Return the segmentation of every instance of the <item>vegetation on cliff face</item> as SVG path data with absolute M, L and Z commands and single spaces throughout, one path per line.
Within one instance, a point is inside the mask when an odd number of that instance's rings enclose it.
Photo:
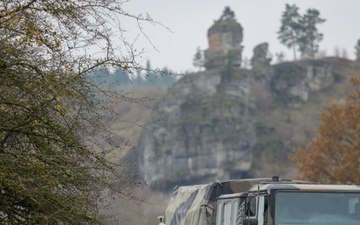
M 270 87 L 273 95 L 276 101 L 282 104 L 286 105 L 292 102 L 292 101 L 296 102 L 300 100 L 298 96 L 291 95 L 289 91 L 290 88 L 300 83 L 301 79 L 302 81 L 306 75 L 306 67 L 300 65 L 295 63 L 290 62 L 286 62 L 274 66 L 273 69 L 274 69 L 273 76 L 270 83 Z
M 210 173 L 203 179 L 224 179 L 228 177 L 255 176 L 270 176 L 274 174 L 285 176 L 295 176 L 296 172 L 289 159 L 293 148 L 302 146 L 314 136 L 316 126 L 319 120 L 319 112 L 328 98 L 341 99 L 346 93 L 348 84 L 346 80 L 348 76 L 355 72 L 357 68 L 354 62 L 337 58 L 280 63 L 270 67 L 269 76 L 257 80 L 252 71 L 235 69 L 225 74 L 221 68 L 189 75 L 181 79 L 165 94 L 156 107 L 159 116 L 154 116 L 153 121 L 161 121 L 148 127 L 151 132 L 145 130 L 139 145 L 140 154 L 149 157 L 149 150 L 153 149 L 158 158 L 148 163 L 155 167 L 145 171 L 151 177 L 163 176 L 165 182 L 174 181 L 178 184 L 185 180 L 189 182 L 194 178 L 201 179 L 200 174 L 206 174 L 205 170 Z M 235 157 L 244 153 L 242 149 L 247 149 L 251 166 L 249 170 L 237 169 L 246 164 L 241 159 L 236 163 L 228 162 L 222 165 L 216 164 L 216 160 L 209 159 L 216 154 L 223 154 L 222 158 L 229 156 Z M 300 99 L 297 92 L 293 92 L 294 87 L 306 93 L 307 98 Z M 168 173 L 172 167 L 177 168 L 177 172 L 186 171 L 183 173 Z M 217 174 L 212 172 L 214 168 L 225 173 Z M 209 163 L 205 165 L 198 162 L 206 159 Z M 250 145 L 246 145 L 245 139 L 251 140 Z M 161 120 L 166 114 L 168 119 Z M 253 135 L 248 132 L 252 129 Z M 146 157 L 141 159 L 146 162 Z M 227 149 L 232 153 L 226 153 Z
M 250 116 L 251 105 L 247 98 L 248 85 L 247 80 L 247 74 L 239 70 L 224 77 L 220 71 L 213 70 L 189 75 L 181 79 L 167 92 L 156 107 L 158 113 L 154 113 L 151 119 L 158 122 L 150 125 L 143 131 L 138 147 L 141 161 L 144 162 L 141 169 L 149 180 L 156 180 L 168 187 L 186 182 L 190 182 L 194 179 L 205 181 L 212 180 L 216 177 L 223 179 L 238 177 L 250 168 L 251 160 L 251 149 L 255 141 L 255 133 Z M 164 119 L 162 115 L 169 115 L 168 119 Z

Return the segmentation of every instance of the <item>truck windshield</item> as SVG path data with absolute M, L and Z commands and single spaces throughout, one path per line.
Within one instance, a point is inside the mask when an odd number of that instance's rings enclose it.
M 360 193 L 318 192 L 279 192 L 276 193 L 275 200 L 275 210 L 274 225 L 292 225 L 296 224 L 317 225 L 360 225 Z

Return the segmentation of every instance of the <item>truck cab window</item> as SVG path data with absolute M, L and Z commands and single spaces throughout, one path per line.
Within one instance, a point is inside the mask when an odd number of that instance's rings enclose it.
M 245 218 L 252 217 L 256 216 L 256 198 L 254 197 L 249 197 L 247 198 L 242 198 L 240 201 L 239 207 L 236 220 L 236 224 L 238 225 L 242 225 Z
M 246 216 L 252 217 L 256 215 L 256 198 L 254 197 L 249 197 L 247 203 L 248 205 L 247 209 Z
M 234 202 L 233 206 L 233 208 L 232 219 L 233 217 L 232 221 L 232 225 L 236 225 L 237 223 L 237 217 L 239 208 L 239 204 L 236 202 Z
M 316 225 L 320 224 L 347 225 L 360 224 L 360 219 L 356 215 L 355 209 L 360 197 L 360 193 L 340 192 L 327 192 L 323 191 L 321 192 L 298 192 L 292 191 L 294 192 L 280 192 L 276 193 L 275 220 L 275 225 L 290 224 L 301 224 Z
M 231 225 L 231 202 L 226 202 L 228 203 L 224 203 L 223 208 L 223 221 L 222 225 Z

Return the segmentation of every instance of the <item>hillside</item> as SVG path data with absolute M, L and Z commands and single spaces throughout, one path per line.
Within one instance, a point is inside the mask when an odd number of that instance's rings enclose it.
M 139 166 L 148 181 L 157 181 L 160 186 L 170 187 L 176 184 L 199 182 L 206 182 L 210 180 L 270 176 L 275 174 L 283 176 L 296 176 L 288 159 L 294 148 L 305 145 L 313 136 L 318 123 L 320 110 L 329 101 L 340 101 L 344 97 L 349 86 L 347 79 L 351 75 L 356 73 L 358 68 L 355 62 L 338 58 L 327 58 L 316 60 L 307 60 L 292 62 L 286 62 L 269 67 L 265 76 L 259 77 L 251 70 L 238 69 L 226 74 L 218 70 L 210 70 L 189 75 L 181 79 L 171 88 L 164 95 L 155 106 L 155 111 L 152 115 L 151 120 L 159 122 L 150 124 L 142 133 L 138 146 L 140 161 L 145 162 Z
M 114 104 L 116 111 L 124 118 L 143 124 L 150 122 L 146 127 L 140 127 L 132 123 L 126 123 L 119 134 L 132 137 L 138 151 L 131 151 L 132 155 L 136 152 L 142 154 L 139 158 L 144 157 L 144 148 L 156 150 L 157 157 L 150 157 L 147 161 L 153 168 L 142 172 L 145 177 L 153 174 L 155 166 L 162 165 L 166 162 L 178 169 L 179 173 L 166 174 L 172 171 L 156 169 L 157 176 L 170 176 L 171 179 L 158 179 L 149 186 L 144 186 L 135 192 L 148 203 L 128 206 L 125 200 L 114 200 L 110 211 L 123 219 L 129 218 L 136 224 L 152 221 L 150 224 L 156 223 L 156 216 L 162 214 L 172 189 L 176 185 L 187 183 L 197 183 L 218 179 L 238 178 L 240 174 L 233 171 L 240 170 L 242 177 L 266 177 L 275 175 L 292 178 L 296 177 L 296 172 L 288 159 L 294 148 L 306 145 L 312 138 L 318 125 L 320 112 L 327 102 L 335 101 L 341 103 L 350 86 L 348 76 L 358 74 L 360 64 L 354 61 L 338 58 L 324 58 L 324 59 L 287 62 L 273 65 L 267 70 L 268 75 L 264 77 L 255 76 L 254 71 L 241 69 L 233 71 L 231 76 L 226 77 L 227 81 L 221 82 L 224 72 L 214 69 L 184 76 L 165 92 L 154 89 L 141 90 L 141 96 L 154 97 L 158 100 L 147 102 L 145 109 L 143 104 Z M 227 154 L 222 164 L 208 163 L 221 153 Z M 205 163 L 204 167 L 187 167 L 196 161 Z M 180 168 L 188 169 L 186 173 L 180 173 Z M 245 151 L 248 151 L 248 157 L 241 158 Z M 230 161 L 236 159 L 239 155 L 241 160 Z M 141 160 L 139 167 L 144 168 Z M 243 167 L 236 165 L 241 163 Z M 211 172 L 206 174 L 207 169 Z

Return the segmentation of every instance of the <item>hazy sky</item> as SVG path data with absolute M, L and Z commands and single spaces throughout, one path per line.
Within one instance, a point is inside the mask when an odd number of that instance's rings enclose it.
M 320 51 L 326 51 L 326 55 L 333 55 L 336 47 L 347 50 L 348 58 L 354 59 L 354 47 L 360 36 L 360 0 L 131 0 L 123 5 L 124 9 L 134 14 L 149 13 L 153 19 L 161 22 L 172 30 L 171 32 L 163 27 L 143 24 L 144 31 L 151 41 L 151 45 L 143 35 L 134 44 L 139 48 L 145 48 L 146 52 L 143 56 L 143 61 L 150 60 L 152 67 L 167 67 L 177 72 L 182 72 L 190 70 L 194 70 L 192 62 L 197 46 L 204 50 L 208 47 L 207 36 L 207 31 L 214 21 L 220 17 L 225 6 L 229 6 L 235 13 L 237 19 L 243 28 L 244 39 L 242 44 L 244 48 L 243 57 L 251 58 L 253 49 L 258 43 L 268 42 L 272 54 L 283 51 L 287 59 L 293 59 L 292 52 L 278 42 L 276 33 L 279 29 L 281 15 L 285 8 L 285 4 L 295 4 L 299 7 L 301 15 L 309 8 L 314 8 L 319 10 L 322 18 L 326 19 L 326 22 L 318 26 L 319 31 L 324 34 L 324 38 L 320 45 Z M 136 31 L 135 27 L 129 23 L 127 35 Z M 152 47 L 152 43 L 156 48 L 156 50 Z

